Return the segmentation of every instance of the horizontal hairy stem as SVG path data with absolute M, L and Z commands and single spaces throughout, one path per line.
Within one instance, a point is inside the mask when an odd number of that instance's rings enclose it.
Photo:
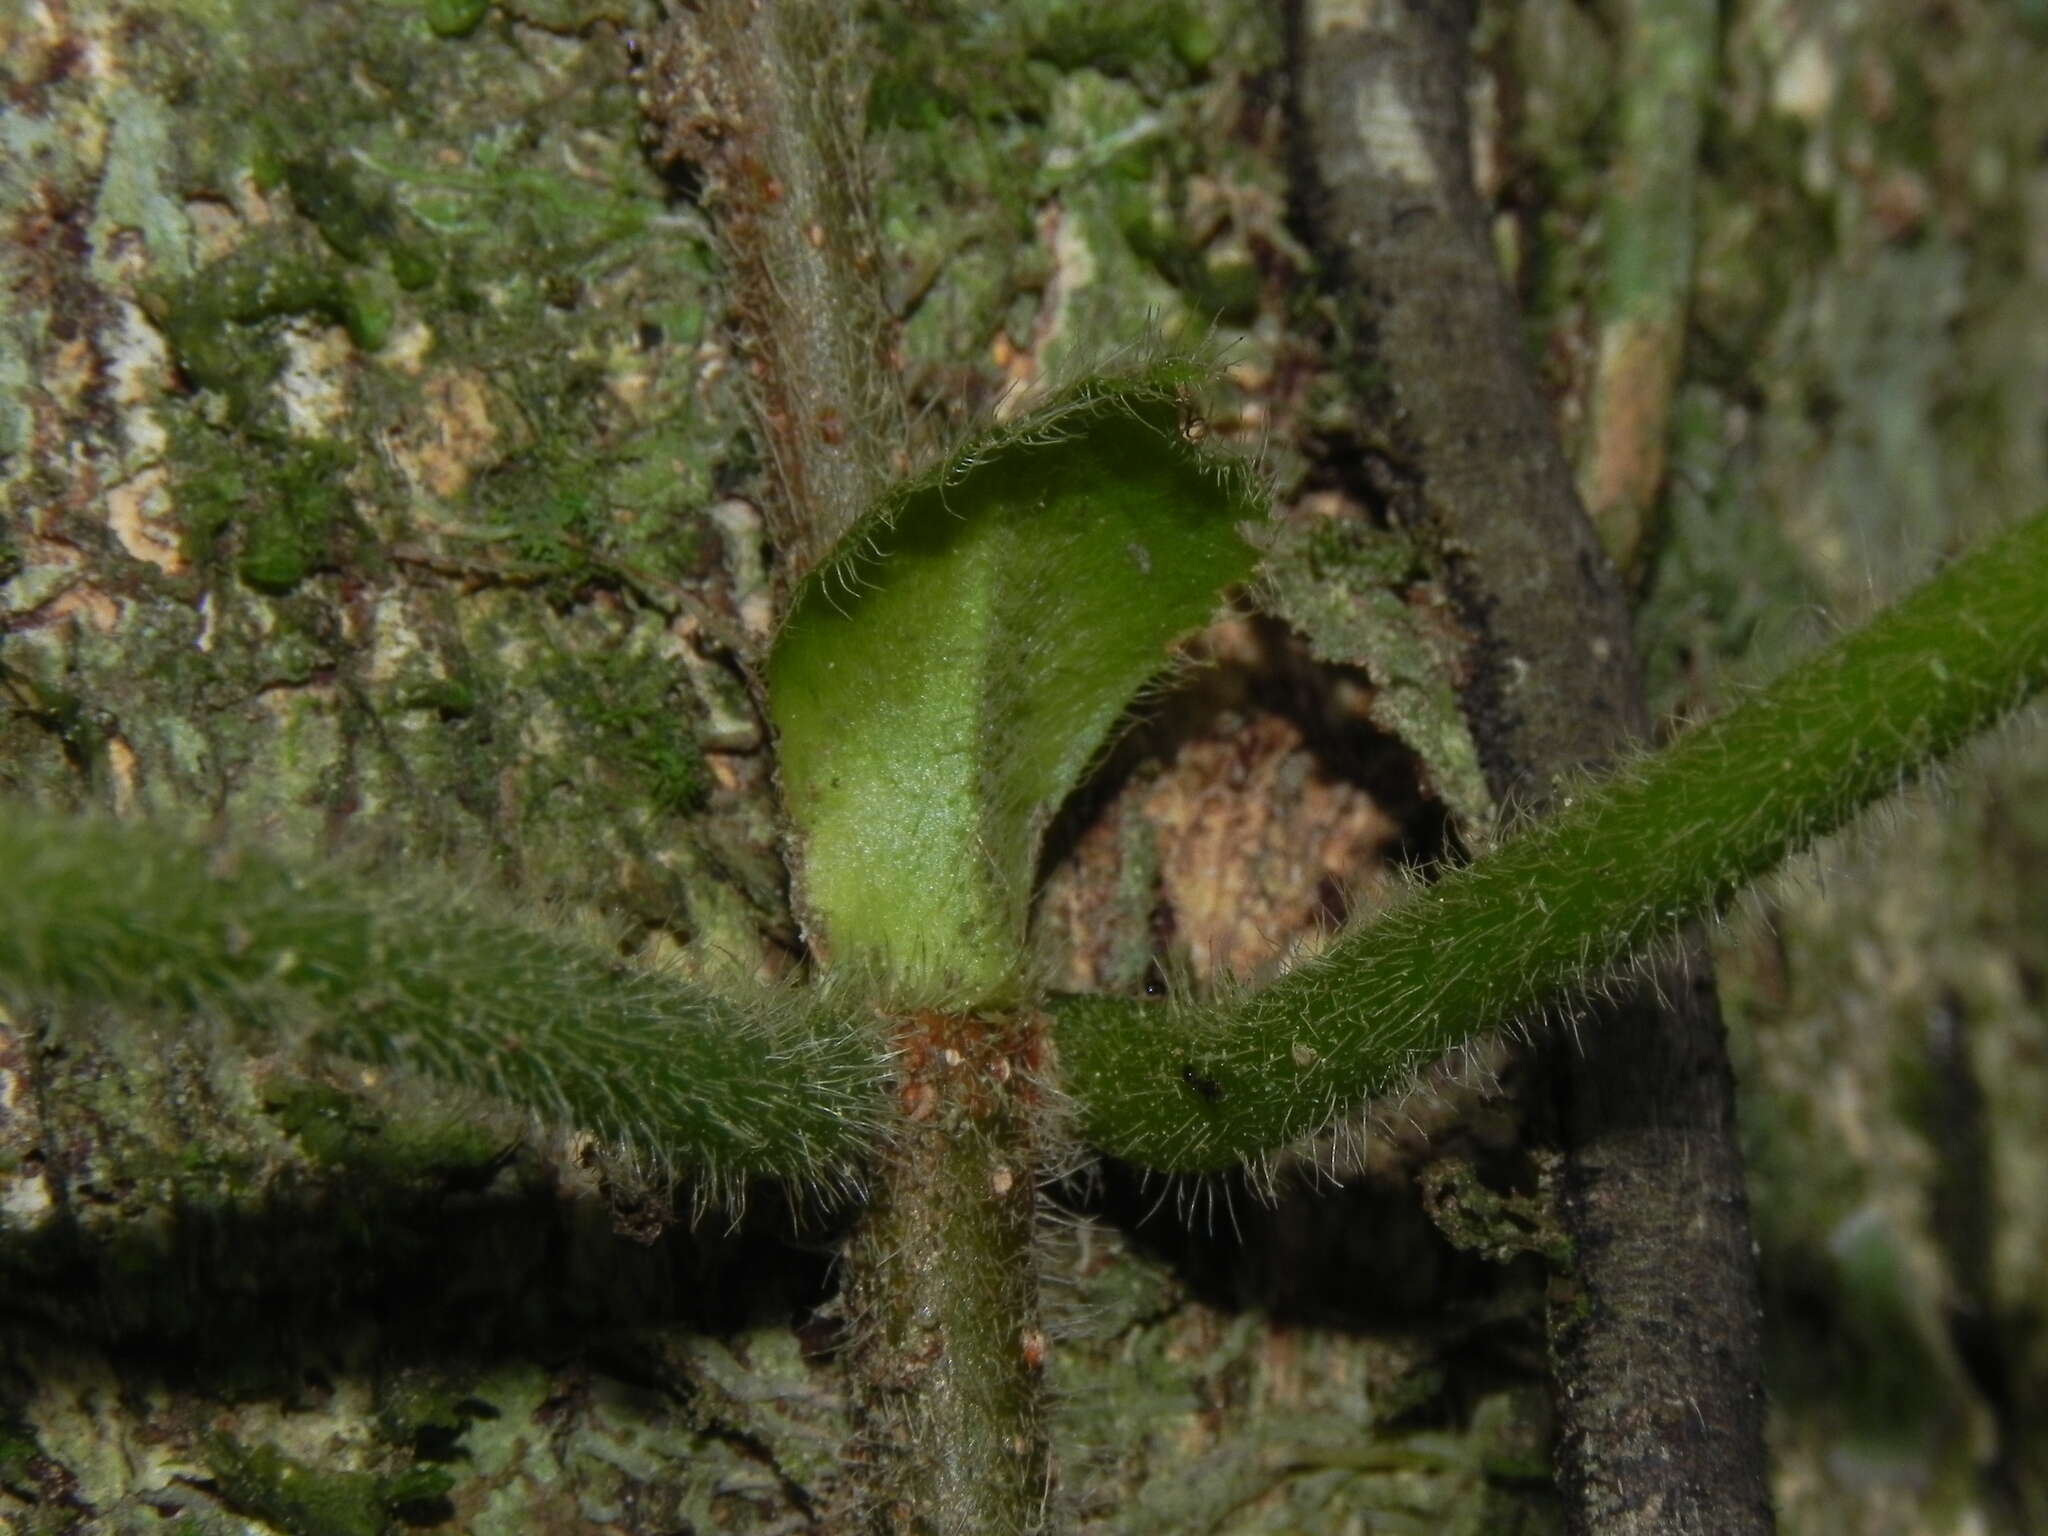
M 868 1031 L 791 991 L 737 986 L 729 996 L 679 976 L 636 968 L 592 945 L 476 912 L 432 889 L 361 889 L 329 871 L 301 872 L 258 852 L 204 852 L 148 826 L 53 816 L 13 803 L 0 805 L 0 989 L 23 1003 L 70 998 L 208 1014 L 360 1060 L 416 1070 L 533 1112 L 550 1126 L 588 1131 L 661 1169 L 704 1176 L 717 1188 L 758 1176 L 828 1187 L 851 1185 L 884 1115 L 885 1052 Z
M 1068 998 L 1056 1008 L 1058 1053 L 1086 1135 L 1105 1150 L 1153 1168 L 1215 1170 L 1309 1134 L 1481 1032 L 1528 1013 L 1574 983 L 1595 977 L 1696 913 L 1713 908 L 1792 851 L 1823 834 L 1998 719 L 2048 680 L 2048 514 L 2040 514 L 1952 566 L 1918 592 L 1717 720 L 1560 802 L 1560 811 L 1498 852 L 1429 886 L 1264 988 L 1207 1005 Z

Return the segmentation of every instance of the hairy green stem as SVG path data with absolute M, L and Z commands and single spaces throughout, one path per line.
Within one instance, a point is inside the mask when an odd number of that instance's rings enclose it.
M 0 803 L 0 987 L 26 1001 L 64 997 L 217 1015 L 373 1063 L 407 1067 L 526 1109 L 553 1125 L 588 1130 L 656 1167 L 705 1177 L 715 1190 L 752 1177 L 781 1177 L 802 1186 L 852 1187 L 883 1118 L 888 1063 L 877 1039 L 796 991 L 737 986 L 730 997 L 676 975 L 635 968 L 595 946 L 488 916 L 425 888 L 372 891 L 327 872 L 300 873 L 263 854 L 201 851 L 148 826 L 63 817 Z
M 1171 1170 L 1219 1169 L 1312 1132 L 1480 1032 L 1520 1016 L 1709 908 L 2002 716 L 2048 680 L 2048 514 L 2040 514 L 1955 564 L 1905 601 L 1789 673 L 1732 712 L 1561 802 L 1559 812 L 1497 853 L 1414 893 L 1386 915 L 1261 990 L 1206 1007 L 1090 998 L 1063 1001 L 1055 1034 L 1065 1079 L 1092 1142 L 1138 1163 Z
M 702 0 L 663 29 L 649 101 L 668 148 L 698 165 L 727 260 L 727 293 L 744 342 L 753 412 L 771 476 L 770 518 L 779 555 L 796 578 L 815 566 L 908 467 L 906 420 L 890 356 L 894 327 L 881 299 L 881 266 L 863 190 L 855 11 L 827 0 Z M 883 1529 L 1002 1533 L 1034 1526 L 1045 1479 L 1037 1368 L 1020 1364 L 1020 1336 L 1039 1337 L 1031 1215 L 1038 1174 L 1030 1108 L 1005 1086 L 988 1105 L 955 1080 L 959 1063 L 1004 1059 L 1008 1028 L 964 1013 L 950 1018 L 946 1056 L 907 1050 L 906 1114 L 878 1167 L 873 1203 L 848 1252 L 847 1287 L 858 1338 L 852 1370 L 867 1448 L 872 1509 Z M 978 942 L 997 903 L 977 900 L 988 843 L 912 834 L 972 818 L 990 797 L 966 732 L 934 733 L 888 708 L 930 681 L 955 704 L 960 671 L 933 664 L 972 649 L 976 625 L 956 622 L 936 648 L 871 622 L 846 634 L 832 618 L 860 605 L 858 575 L 842 568 L 837 592 L 802 606 L 777 645 L 772 684 L 800 915 L 826 963 L 877 979 L 900 1001 L 906 979 L 900 956 L 860 942 L 875 931 L 929 942 L 931 963 L 985 997 L 1017 968 L 1013 956 Z M 1017 943 L 1030 869 L 1028 845 L 1018 856 Z M 824 637 L 802 666 L 794 630 Z M 863 795 L 878 779 L 905 794 Z M 924 594 L 958 620 L 946 592 Z M 852 810 L 838 820 L 820 802 Z M 936 866 L 915 856 L 939 847 Z M 891 775 L 909 762 L 907 787 Z
M 920 1011 L 904 1020 L 897 1038 L 905 1122 L 882 1155 L 876 1190 L 847 1255 L 855 1382 L 869 1441 L 863 1452 L 875 1494 L 874 1529 L 901 1536 L 1008 1536 L 1041 1528 L 1049 1482 L 1042 1390 L 1048 1345 L 1039 1319 L 1036 1255 L 1037 1133 L 1042 1020 L 1035 1015 L 984 1017 Z
M 744 347 L 742 359 L 773 485 L 767 513 L 779 557 L 799 577 L 904 472 L 908 419 L 891 359 L 894 326 L 883 297 L 881 261 L 868 213 L 860 128 L 865 92 L 852 10 L 825 0 L 705 0 L 679 12 L 659 31 L 649 69 L 648 111 L 661 133 L 661 150 L 695 166 L 726 257 L 726 292 Z

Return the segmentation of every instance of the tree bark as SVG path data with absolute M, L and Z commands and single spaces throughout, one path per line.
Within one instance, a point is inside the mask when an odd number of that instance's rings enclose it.
M 652 963 L 786 970 L 797 955 L 761 726 L 731 657 L 766 636 L 784 564 L 765 533 L 773 449 L 753 432 L 722 262 L 694 195 L 645 160 L 631 59 L 653 12 L 580 0 L 186 7 L 81 0 L 0 11 L 0 791 L 324 855 L 432 865 L 603 930 Z M 296 1060 L 252 1059 L 208 1021 L 32 1014 L 0 1038 L 0 1523 L 40 1532 L 207 1531 L 846 1529 L 851 1421 L 831 1254 L 848 1221 L 761 1190 L 733 1230 L 492 1113 Z M 2040 498 L 2043 476 L 2042 41 L 2024 13 L 1883 3 L 1866 12 L 1734 5 L 1700 194 L 1700 276 L 1643 632 L 1660 708 L 1703 708 L 1766 616 L 1888 589 L 1973 525 Z M 1951 1497 L 1994 1529 L 2040 1503 L 2040 1124 L 2041 756 L 2023 741 L 1956 790 L 1956 809 L 1854 853 L 1854 878 L 1773 893 L 1783 939 L 1738 924 L 1724 940 L 1755 1162 L 1777 1360 L 1795 1374 L 1774 1427 L 1789 1521 L 1882 1531 Z M 1538 1265 L 1483 1266 L 1438 1237 L 1412 1191 L 1416 1163 L 1455 1151 L 1489 1172 L 1523 1165 L 1503 1095 L 1439 1087 L 1381 1112 L 1366 1164 L 1341 1190 L 1160 1189 L 1114 1167 L 1059 1192 L 1074 1222 L 1041 1233 L 1056 1520 L 1093 1531 L 1336 1530 L 1384 1517 L 1473 1532 L 1556 1528 Z M 1226 0 L 1054 10 L 876 6 L 862 32 L 883 281 L 915 415 L 933 437 L 1156 324 L 1182 338 L 1243 333 L 1209 428 L 1266 449 L 1284 507 L 1305 521 L 1370 500 L 1349 469 L 1360 414 L 1288 212 L 1283 41 L 1263 7 Z M 1053 857 L 1046 929 L 1083 931 L 1062 964 L 1077 983 L 1134 990 L 1184 962 L 1255 968 L 1444 842 L 1430 764 L 1373 723 L 1369 669 L 1315 669 L 1301 643 L 1265 623 L 1219 631 L 1207 683 L 1163 702 L 1074 809 Z M 1567 437 L 1577 430 L 1609 39 L 1590 11 L 1530 4 L 1483 19 L 1483 194 Z M 1438 596 L 1457 559 L 1408 567 L 1379 595 L 1458 669 L 1470 646 Z M 1938 1058 L 1948 1102 L 1982 1107 L 1931 1138 L 1905 1112 L 1917 1062 Z M 1496 652 L 1483 695 L 1561 732 Z M 1531 425 L 1480 420 L 1511 449 Z
M 1345 284 L 1341 301 L 1379 382 L 1362 405 L 1382 436 L 1365 471 L 1386 498 L 1385 513 L 1417 529 L 1439 553 L 1466 622 L 1482 636 L 1465 701 L 1497 800 L 1536 812 L 1569 792 L 1569 777 L 1648 737 L 1649 723 L 1622 585 L 1581 507 L 1557 435 L 1523 358 L 1520 331 L 1471 181 L 1469 5 L 1393 4 L 1372 9 L 1309 3 L 1296 12 L 1296 80 L 1315 223 Z M 1560 1429 L 1558 1474 L 1574 1531 L 1766 1532 L 1772 1528 L 1764 1445 L 1760 1311 L 1722 1027 L 1704 940 L 1693 932 L 1678 962 L 1661 962 L 1576 1018 L 1576 1048 L 1559 1069 L 1566 1159 L 1561 1216 L 1575 1251 L 1552 1304 L 1551 1336 Z

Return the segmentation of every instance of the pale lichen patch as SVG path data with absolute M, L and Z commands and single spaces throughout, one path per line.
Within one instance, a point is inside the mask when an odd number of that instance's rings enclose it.
M 436 497 L 450 500 L 463 494 L 475 472 L 496 459 L 502 434 L 491 410 L 489 383 L 475 370 L 450 368 L 433 372 L 422 385 L 422 416 L 418 428 L 394 435 L 389 444 L 395 462 L 410 481 Z
M 15 1021 L 4 1007 L 0 1007 L 0 1231 L 27 1233 L 38 1230 L 57 1208 L 41 1147 L 44 1127 L 30 1072 L 30 1059 Z
M 0 1182 L 0 1219 L 10 1231 L 27 1232 L 38 1230 L 56 1209 L 47 1175 L 39 1168 L 18 1169 Z
M 1818 123 L 1833 102 L 1837 87 L 1837 72 L 1823 37 L 1816 32 L 1810 32 L 1791 47 L 1778 64 L 1771 86 L 1771 104 L 1778 112 L 1810 125 Z
M 723 537 L 732 590 L 742 624 L 750 635 L 763 640 L 773 631 L 775 620 L 772 588 L 764 556 L 764 523 L 762 513 L 752 502 L 738 497 L 727 497 L 712 505 L 706 514 Z
M 422 319 L 400 326 L 378 355 L 379 362 L 408 377 L 417 377 L 424 372 L 427 358 L 436 340 L 434 329 Z
M 178 1474 L 195 1471 L 189 1462 L 177 1462 L 174 1442 L 157 1431 L 148 1400 L 161 1394 L 142 1391 L 101 1356 L 80 1351 L 65 1353 L 62 1341 L 48 1337 L 20 1341 L 12 1363 L 33 1386 L 18 1402 L 17 1413 L 40 1449 L 72 1478 L 71 1496 L 86 1509 L 114 1507 L 135 1490 L 169 1487 Z
M 693 639 L 702 629 L 695 619 L 684 615 L 672 623 L 671 634 L 675 642 L 675 654 L 706 714 L 697 734 L 700 744 L 714 753 L 753 752 L 763 745 L 763 727 L 738 677 L 700 652 Z
M 129 556 L 150 563 L 169 575 L 183 575 L 188 569 L 169 485 L 169 471 L 158 464 L 112 487 L 106 494 L 107 524 Z
M 105 351 L 104 365 L 113 404 L 121 409 L 125 457 L 132 463 L 150 463 L 161 457 L 168 445 L 168 436 L 150 405 L 161 396 L 169 377 L 170 359 L 161 334 L 133 302 L 117 302 L 115 323 L 102 329 L 100 342 Z
M 1414 110 L 1396 79 L 1384 68 L 1360 85 L 1355 102 L 1357 133 L 1376 170 L 1418 188 L 1437 189 L 1441 178 Z
M 133 230 L 141 237 L 132 247 L 139 266 L 146 245 L 148 267 L 160 274 L 180 275 L 192 269 L 191 231 L 181 202 L 165 185 L 169 168 L 177 161 L 170 144 L 174 130 L 172 115 L 156 98 L 116 85 L 107 108 L 112 127 L 101 172 L 93 227 L 94 265 L 103 277 L 140 276 L 141 271 L 123 272 L 126 263 L 114 255 L 121 243 L 113 238 L 118 231 Z
M 122 816 L 132 815 L 136 809 L 138 785 L 138 760 L 135 751 L 122 737 L 115 735 L 106 739 L 104 755 L 115 809 Z
M 655 379 L 651 371 L 643 367 L 636 367 L 610 373 L 606 381 L 606 388 L 613 398 L 629 412 L 637 415 L 643 412 L 653 394 Z
M 426 672 L 439 678 L 445 671 L 413 623 L 412 603 L 406 590 L 393 588 L 382 593 L 376 601 L 368 626 L 368 658 L 364 674 L 365 681 L 376 686 L 388 685 L 404 677 Z
M 270 1445 L 294 1461 L 330 1469 L 364 1470 L 378 1449 L 366 1427 L 374 1423 L 375 1400 L 369 1384 L 360 1376 L 342 1377 L 319 1399 L 285 1405 L 269 1401 L 246 1404 L 238 1411 L 235 1438 Z
M 551 701 L 535 696 L 528 701 L 527 707 L 519 722 L 518 731 L 521 755 L 537 761 L 550 761 L 562 755 L 571 738 L 561 711 Z
M 246 223 L 233 204 L 220 198 L 208 196 L 187 199 L 182 208 L 191 231 L 195 258 L 202 267 L 227 257 L 241 245 L 245 235 Z
M 294 435 L 303 438 L 324 438 L 338 435 L 349 422 L 351 407 L 347 371 L 356 351 L 344 328 L 295 320 L 286 326 L 283 339 L 285 361 L 277 382 L 277 391 Z
M 119 628 L 124 610 L 122 604 L 102 590 L 88 585 L 78 585 L 57 593 L 42 612 L 45 623 L 53 624 L 75 619 L 100 635 L 112 634 Z

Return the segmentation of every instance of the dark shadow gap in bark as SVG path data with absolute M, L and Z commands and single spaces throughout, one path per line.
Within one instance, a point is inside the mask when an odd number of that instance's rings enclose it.
M 1259 615 L 1248 621 L 1257 658 L 1208 663 L 1198 657 L 1189 671 L 1137 705 L 1132 722 L 1054 818 L 1041 848 L 1037 877 L 1040 884 L 1072 854 L 1081 836 L 1145 769 L 1169 763 L 1193 741 L 1216 738 L 1235 720 L 1255 712 L 1276 712 L 1295 726 L 1319 763 L 1330 775 L 1361 788 L 1401 829 L 1388 851 L 1391 863 L 1416 871 L 1463 855 L 1445 805 L 1426 788 L 1421 760 L 1400 739 L 1335 703 L 1335 684 L 1344 680 L 1369 693 L 1371 685 L 1363 669 L 1322 664 L 1310 657 L 1305 641 L 1278 620 Z
M 509 1169 L 502 1182 L 485 1189 L 387 1188 L 347 1181 L 236 1206 L 187 1204 L 166 1223 L 96 1236 L 67 1221 L 0 1253 L 0 1329 L 76 1339 L 84 1350 L 113 1344 L 174 1374 L 242 1383 L 298 1373 L 349 1349 L 370 1317 L 391 1357 L 444 1365 L 485 1365 L 513 1357 L 610 1353 L 630 1360 L 644 1331 L 673 1329 L 732 1337 L 759 1326 L 807 1325 L 834 1294 L 833 1250 L 849 1216 L 815 1211 L 793 1213 L 780 1187 L 763 1187 L 730 1230 L 712 1217 L 695 1230 L 672 1225 L 648 1242 L 621 1233 L 602 1204 L 526 1185 Z

